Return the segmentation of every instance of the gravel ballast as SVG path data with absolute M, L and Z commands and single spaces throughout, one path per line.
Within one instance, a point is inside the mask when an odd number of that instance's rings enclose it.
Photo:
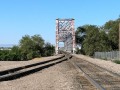
M 50 60 L 56 58 L 61 57 L 63 55 L 58 55 L 56 56 L 52 56 L 39 58 L 36 58 L 32 60 L 24 61 L 0 61 L 0 71 L 1 71 L 13 68 L 27 65 L 39 62 Z
M 107 61 L 100 59 L 92 58 L 84 55 L 78 54 L 73 54 L 73 56 L 74 56 L 81 59 L 88 61 L 101 67 L 113 72 L 119 74 L 120 76 L 120 64 L 117 64 L 111 61 Z
M 90 90 L 89 86 L 87 86 L 87 84 L 83 82 L 84 83 L 82 87 L 84 86 L 88 88 L 81 89 L 81 84 L 80 84 L 83 78 L 82 73 L 78 72 L 74 66 L 68 60 L 61 63 L 55 65 L 48 68 L 46 68 L 40 71 L 24 77 L 9 81 L 6 81 L 0 82 L 0 90 Z M 112 62 L 111 61 L 107 61 L 99 59 L 97 59 L 82 55 L 73 54 L 73 56 L 90 62 L 106 69 L 116 73 L 119 74 L 120 74 L 120 65 Z M 19 66 L 20 65 L 30 64 L 31 63 L 41 61 L 37 59 L 36 60 L 26 61 L 25 62 L 27 63 L 24 63 L 22 62 L 18 64 L 15 64 Z M 4 67 L 4 68 L 13 67 L 16 62 L 12 63 L 11 61 L 10 63 L 12 64 L 8 64 L 7 66 L 7 62 Z M 55 58 L 59 56 L 54 56 L 49 58 L 44 58 L 45 61 L 46 60 L 50 59 Z M 0 69 L 4 69 L 2 67 L 1 65 Z M 79 77 L 82 76 L 82 78 Z M 93 90 L 92 87 L 91 90 Z M 43 59 L 41 59 L 42 60 L 43 62 Z
M 80 90 L 80 85 L 78 81 L 79 81 L 76 77 L 80 76 L 79 75 L 79 74 L 71 63 L 68 62 L 70 61 L 64 61 L 64 62 L 57 64 L 48 68 L 42 70 L 38 72 L 21 78 L 14 80 L 10 81 L 6 81 L 0 82 L 0 90 Z

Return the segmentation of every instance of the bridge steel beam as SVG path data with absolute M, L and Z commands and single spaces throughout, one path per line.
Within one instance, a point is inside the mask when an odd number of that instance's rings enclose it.
M 64 51 L 71 52 L 71 53 L 75 53 L 75 36 L 74 23 L 74 19 L 58 19 L 60 18 L 56 19 L 56 46 L 55 51 L 56 49 L 56 53 L 57 55 L 60 48 L 59 46 L 59 42 L 63 42 L 64 44 L 64 48 L 63 46 Z

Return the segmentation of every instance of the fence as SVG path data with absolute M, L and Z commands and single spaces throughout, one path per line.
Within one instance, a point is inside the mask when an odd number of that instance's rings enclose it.
M 94 57 L 97 58 L 108 60 L 120 60 L 120 51 L 112 51 L 110 52 L 95 52 Z

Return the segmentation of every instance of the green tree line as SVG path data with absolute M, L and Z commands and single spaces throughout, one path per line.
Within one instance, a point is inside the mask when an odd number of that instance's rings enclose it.
M 0 50 L 0 60 L 2 61 L 6 61 L 4 60 L 9 61 L 13 61 L 20 60 L 18 61 L 23 60 L 28 60 L 38 57 L 50 56 L 54 54 L 55 48 L 54 46 L 47 42 L 46 44 L 43 39 L 40 35 L 28 36 L 30 35 L 25 35 L 25 37 L 24 35 L 20 41 L 19 40 L 19 44 L 18 46 L 14 46 L 10 49 L 12 50 Z
M 102 52 L 107 51 L 118 50 L 119 36 L 119 28 L 120 18 L 119 18 L 115 20 L 111 20 L 105 23 L 104 25 L 100 27 L 96 25 L 87 25 L 79 26 L 76 31 L 76 44 L 81 48 L 77 48 L 76 53 L 79 53 L 91 56 L 95 55 L 94 54 L 94 52 L 99 52 L 97 51 Z

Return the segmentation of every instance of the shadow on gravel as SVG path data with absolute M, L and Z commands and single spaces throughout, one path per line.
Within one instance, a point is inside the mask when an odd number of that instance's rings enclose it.
M 46 65 L 35 68 L 34 69 L 23 72 L 19 72 L 15 74 L 4 77 L 0 78 L 0 82 L 3 81 L 13 80 L 19 78 L 29 75 L 42 70 L 50 67 L 60 63 L 68 60 L 67 58 L 65 59 L 64 59 L 60 61 L 56 62 Z

